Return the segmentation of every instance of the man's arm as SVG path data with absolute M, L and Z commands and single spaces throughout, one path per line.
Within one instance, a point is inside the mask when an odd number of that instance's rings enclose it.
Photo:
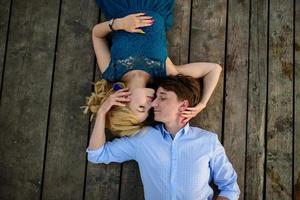
M 220 191 L 219 197 L 216 199 L 220 200 L 222 199 L 237 200 L 239 196 L 240 192 L 239 187 L 237 183 L 237 175 L 232 165 L 229 161 L 225 153 L 225 151 L 223 147 L 219 141 L 217 135 L 214 135 L 213 140 L 214 147 L 213 148 L 212 158 L 210 164 L 212 177 L 214 182 L 218 187 Z
M 123 161 L 134 159 L 135 155 L 135 150 L 133 145 L 129 138 L 125 137 L 118 139 L 116 139 L 111 142 L 106 142 L 105 131 L 105 121 L 106 113 L 110 110 L 112 106 L 125 106 L 124 102 L 131 101 L 127 97 L 130 93 L 127 88 L 125 88 L 116 92 L 109 97 L 100 107 L 98 111 L 93 131 L 90 139 L 88 149 L 87 147 L 88 159 L 89 161 L 95 163 L 100 163 L 121 162 L 125 162 Z

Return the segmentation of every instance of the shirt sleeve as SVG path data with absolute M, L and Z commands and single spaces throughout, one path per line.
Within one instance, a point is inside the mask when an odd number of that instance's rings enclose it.
M 130 137 L 124 136 L 125 137 L 114 139 L 114 140 L 110 142 L 106 142 L 103 146 L 98 149 L 94 150 L 91 150 L 87 149 L 86 151 L 88 155 L 87 156 L 88 161 L 92 162 L 93 163 L 103 163 L 107 164 L 112 162 L 116 162 L 120 163 L 126 161 L 135 159 L 135 149 L 134 142 Z
M 222 145 L 219 141 L 217 135 L 214 135 L 213 140 L 214 138 L 213 145 L 214 143 L 212 158 L 211 163 L 212 177 L 215 183 L 220 191 L 219 196 L 225 197 L 231 200 L 237 200 L 239 197 L 240 192 L 239 187 L 237 183 L 237 175 L 232 165 L 229 161 L 225 153 L 225 151 Z

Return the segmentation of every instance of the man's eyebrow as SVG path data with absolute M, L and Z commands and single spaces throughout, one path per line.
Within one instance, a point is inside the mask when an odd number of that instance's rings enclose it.
M 159 94 L 163 94 L 166 95 L 168 93 L 160 91 Z

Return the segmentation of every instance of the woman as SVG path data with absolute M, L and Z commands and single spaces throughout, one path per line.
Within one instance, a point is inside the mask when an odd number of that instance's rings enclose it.
M 103 80 L 95 84 L 95 92 L 87 100 L 87 106 L 85 112 L 89 110 L 95 115 L 99 107 L 107 98 L 111 94 L 118 89 L 118 85 L 113 87 L 109 84 L 118 81 L 122 81 L 129 88 L 127 96 L 118 97 L 119 106 L 115 106 L 108 112 L 107 116 L 106 127 L 110 129 L 113 134 L 120 136 L 134 134 L 143 126 L 142 122 L 147 118 L 151 103 L 154 96 L 154 90 L 146 87 L 147 83 L 151 82 L 153 78 L 162 78 L 169 75 L 183 74 L 198 78 L 204 77 L 204 84 L 201 103 L 194 107 L 189 107 L 182 113 L 186 121 L 197 115 L 206 105 L 216 85 L 221 72 L 221 66 L 213 63 L 193 63 L 177 66 L 167 57 L 167 46 L 166 31 L 171 27 L 172 21 L 172 13 L 174 0 L 97 0 L 97 2 L 108 21 L 98 24 L 94 26 L 92 35 L 93 43 L 98 65 L 102 74 Z M 105 37 L 112 32 L 112 45 L 110 50 Z

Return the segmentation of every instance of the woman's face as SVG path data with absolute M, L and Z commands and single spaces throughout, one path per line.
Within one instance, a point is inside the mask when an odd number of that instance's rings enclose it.
M 154 99 L 155 91 L 154 89 L 148 88 L 138 88 L 131 90 L 131 95 L 128 97 L 132 100 L 128 103 L 128 106 L 136 117 L 141 122 L 145 121 L 148 116 L 148 111 L 150 110 L 152 101 Z

